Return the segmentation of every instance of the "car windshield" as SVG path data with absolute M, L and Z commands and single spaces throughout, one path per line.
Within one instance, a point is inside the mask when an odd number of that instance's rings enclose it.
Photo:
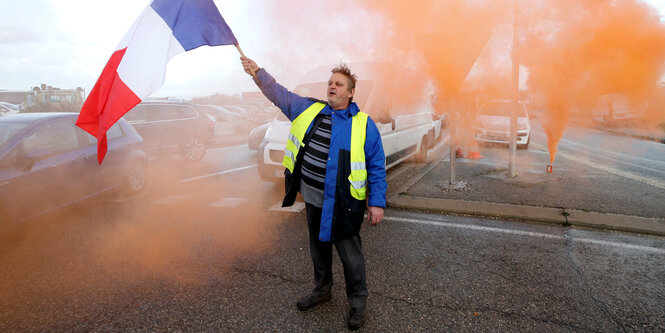
M 510 117 L 512 113 L 512 103 L 508 102 L 489 102 L 484 106 L 480 112 L 481 115 L 491 116 L 495 116 Z M 526 117 L 525 110 L 520 104 L 518 116 L 521 117 Z
M 327 101 L 327 82 L 320 82 L 316 83 L 305 84 L 297 86 L 294 90 L 295 93 L 303 97 L 311 97 L 326 101 Z M 363 110 L 369 94 L 372 83 L 372 81 L 358 81 L 356 84 L 355 94 L 353 100 L 357 104 L 359 109 Z
M 17 133 L 29 126 L 29 123 L 18 123 L 4 122 L 0 122 L 0 146 L 4 145 L 8 141 Z

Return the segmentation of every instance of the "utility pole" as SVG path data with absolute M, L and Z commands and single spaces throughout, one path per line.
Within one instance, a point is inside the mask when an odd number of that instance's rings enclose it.
M 458 105 L 457 101 L 454 101 L 451 108 L 449 110 L 449 116 L 450 140 L 449 138 L 450 151 L 449 155 L 450 161 L 450 178 L 449 185 L 454 186 L 456 183 L 456 151 L 457 141 L 456 136 L 457 118 L 456 116 Z
M 510 128 L 509 177 L 513 178 L 517 176 L 516 167 L 516 153 L 517 121 L 519 106 L 518 100 L 519 100 L 519 42 L 518 21 L 519 16 L 518 7 L 518 0 L 513 0 L 513 34 L 512 57 L 512 80 L 511 84 L 512 88 L 512 110 L 510 120 Z

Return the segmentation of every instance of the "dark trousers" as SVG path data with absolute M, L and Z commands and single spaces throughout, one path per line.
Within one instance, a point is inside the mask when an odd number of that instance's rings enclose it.
M 347 299 L 351 307 L 364 307 L 368 293 L 366 283 L 365 264 L 361 247 L 361 237 L 357 235 L 344 239 L 327 242 L 319 241 L 319 232 L 322 209 L 306 203 L 306 208 L 310 245 L 310 252 L 314 268 L 315 282 L 315 288 L 313 292 L 317 296 L 331 292 L 333 283 L 332 270 L 332 247 L 334 243 L 343 266 L 346 288 Z

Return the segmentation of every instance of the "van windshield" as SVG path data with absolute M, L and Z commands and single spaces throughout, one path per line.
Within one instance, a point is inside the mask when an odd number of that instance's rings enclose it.
M 491 116 L 495 116 L 510 117 L 512 114 L 512 102 L 489 102 L 484 106 L 480 112 L 481 115 Z M 518 115 L 518 117 L 526 117 L 525 109 L 520 105 Z
M 27 123 L 0 122 L 0 146 L 4 145 L 8 141 L 17 133 L 29 126 L 30 125 Z
M 314 83 L 299 85 L 293 91 L 300 96 L 305 97 L 311 97 L 325 101 L 327 101 L 327 82 L 317 82 L 319 83 Z M 372 81 L 357 81 L 353 100 L 358 106 L 362 111 L 369 96 L 370 89 L 372 85 Z

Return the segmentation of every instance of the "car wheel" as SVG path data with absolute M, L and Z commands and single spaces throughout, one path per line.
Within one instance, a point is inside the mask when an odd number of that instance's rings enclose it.
M 127 170 L 123 186 L 123 190 L 124 194 L 130 195 L 134 195 L 140 193 L 145 187 L 147 180 L 147 172 L 146 165 L 145 161 L 137 159 L 131 161 Z
M 415 162 L 418 163 L 425 163 L 427 159 L 428 145 L 428 143 L 427 136 L 423 136 L 421 143 L 420 150 L 415 156 Z
M 182 145 L 182 153 L 186 160 L 194 162 L 200 160 L 204 157 L 206 152 L 206 148 L 204 142 L 197 138 L 191 138 Z

